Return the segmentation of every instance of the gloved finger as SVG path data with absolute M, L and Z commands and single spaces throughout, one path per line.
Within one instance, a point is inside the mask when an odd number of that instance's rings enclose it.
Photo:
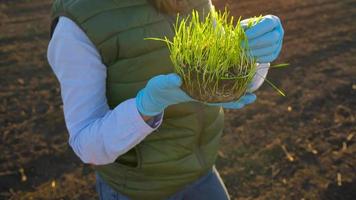
M 185 92 L 182 89 L 178 88 L 177 88 L 175 92 L 175 95 L 173 97 L 174 101 L 177 102 L 195 101 L 198 101 L 192 98 Z
M 166 89 L 177 88 L 181 86 L 182 85 L 182 81 L 180 77 L 180 76 L 175 73 L 173 73 L 166 75 L 162 75 L 158 76 L 156 85 L 162 89 Z
M 222 104 L 222 107 L 226 109 L 240 109 L 244 107 L 245 105 L 241 103 L 237 102 L 228 102 L 230 103 L 226 103 Z
M 269 55 L 258 57 L 257 60 L 258 62 L 267 63 L 272 62 L 277 59 L 281 51 L 282 47 L 282 41 L 281 43 L 277 49 L 276 50 L 276 51 Z
M 271 15 L 267 15 L 258 23 L 254 26 L 246 30 L 246 32 L 245 32 L 248 39 L 251 40 L 261 36 L 265 34 L 266 33 L 270 32 L 277 27 L 280 26 L 280 21 L 278 17 Z
M 253 103 L 256 99 L 257 98 L 255 94 L 251 93 L 248 93 L 246 94 L 238 100 L 239 103 L 247 105 Z
M 281 40 L 282 36 L 279 30 L 273 30 L 273 31 L 265 33 L 265 34 L 258 37 L 254 39 L 248 41 L 248 45 L 250 49 L 256 49 L 268 47 L 273 45 L 277 43 Z
M 247 93 L 238 100 L 233 102 L 225 103 L 222 104 L 223 107 L 229 109 L 240 109 L 249 104 L 253 103 L 256 99 L 257 98 L 255 94 L 251 93 Z
M 264 48 L 255 49 L 251 50 L 251 55 L 254 57 L 258 57 L 256 58 L 260 57 L 273 54 L 279 47 L 281 45 L 278 43 L 276 43 L 272 45 Z

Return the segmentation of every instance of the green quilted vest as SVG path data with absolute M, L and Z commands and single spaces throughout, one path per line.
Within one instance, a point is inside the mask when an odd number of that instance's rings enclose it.
M 195 102 L 189 102 L 168 107 L 165 111 L 163 122 L 159 128 L 148 136 L 140 143 L 125 154 L 120 156 L 114 163 L 95 167 L 98 173 L 115 190 L 133 199 L 144 200 L 163 200 L 181 190 L 187 185 L 197 180 L 211 170 L 215 162 L 223 127 L 224 115 L 221 107 L 214 107 Z M 144 0 L 55 0 L 52 14 L 53 20 L 52 31 L 55 26 L 59 16 L 66 16 L 73 20 L 87 35 L 94 44 L 101 55 L 102 61 L 107 67 L 107 99 L 111 108 L 130 98 L 134 98 L 139 90 L 143 88 L 148 80 L 154 76 L 173 72 L 173 67 L 169 57 L 169 51 L 163 42 L 143 40 L 148 37 L 173 37 L 173 26 L 176 16 L 170 16 L 160 13 Z M 211 0 L 187 0 L 189 7 L 185 13 L 190 13 L 192 9 L 196 9 L 204 16 L 211 8 Z

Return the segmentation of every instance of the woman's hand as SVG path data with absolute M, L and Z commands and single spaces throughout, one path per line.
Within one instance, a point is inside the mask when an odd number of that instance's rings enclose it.
M 143 89 L 138 92 L 136 99 L 136 105 L 140 113 L 145 116 L 154 116 L 164 111 L 165 108 L 171 105 L 191 101 L 195 101 L 187 95 L 180 87 L 182 84 L 182 79 L 176 74 L 172 73 L 167 75 L 159 75 L 152 78 L 148 81 L 147 85 Z
M 252 93 L 246 93 L 246 94 L 239 99 L 240 100 L 224 103 L 208 103 L 208 105 L 215 106 L 221 106 L 226 109 L 240 109 L 246 106 L 247 105 L 252 104 L 256 99 L 256 95 Z
M 248 39 L 249 48 L 250 48 L 252 56 L 256 57 L 259 63 L 268 63 L 273 61 L 277 58 L 281 51 L 284 34 L 284 31 L 280 19 L 276 16 L 272 15 L 268 15 L 263 17 L 261 21 L 255 25 L 247 29 L 247 24 L 249 19 L 241 21 L 242 26 L 246 28 L 245 32 Z
M 140 113 L 144 116 L 154 116 L 164 111 L 165 108 L 171 105 L 191 101 L 197 101 L 186 94 L 180 87 L 182 85 L 182 81 L 180 77 L 176 73 L 172 73 L 167 75 L 159 75 L 152 78 L 148 81 L 147 85 L 143 89 L 138 92 L 136 99 L 136 105 Z M 252 93 L 248 93 L 236 101 L 225 103 L 206 103 L 207 105 L 216 106 L 221 106 L 225 108 L 232 109 L 240 109 L 247 105 L 252 103 L 256 100 L 256 96 Z

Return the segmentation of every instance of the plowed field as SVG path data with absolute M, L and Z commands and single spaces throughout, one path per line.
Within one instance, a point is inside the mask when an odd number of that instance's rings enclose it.
M 287 93 L 287 97 L 282 97 L 266 84 L 257 93 L 258 99 L 256 103 L 238 111 L 226 111 L 226 126 L 217 163 L 217 167 L 233 199 L 264 199 L 313 200 L 317 199 L 346 200 L 356 199 L 356 45 L 356 0 L 250 0 L 230 1 L 216 0 L 215 5 L 222 10 L 226 4 L 235 16 L 249 17 L 261 14 L 275 14 L 281 18 L 286 32 L 283 51 L 277 63 L 291 63 L 290 67 L 283 69 L 274 69 L 270 71 L 269 78 Z M 68 136 L 64 123 L 58 82 L 47 63 L 46 52 L 49 39 L 48 35 L 51 0 L 0 0 L 0 177 L 0 199 L 96 199 L 94 171 L 90 166 L 82 164 L 69 147 L 67 143 Z

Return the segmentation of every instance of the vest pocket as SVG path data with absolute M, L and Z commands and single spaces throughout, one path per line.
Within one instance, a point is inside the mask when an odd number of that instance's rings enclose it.
M 129 168 L 140 168 L 141 166 L 141 155 L 139 150 L 137 146 L 135 146 L 135 147 L 129 150 L 129 151 L 122 155 L 118 157 L 114 162 L 124 167 Z

